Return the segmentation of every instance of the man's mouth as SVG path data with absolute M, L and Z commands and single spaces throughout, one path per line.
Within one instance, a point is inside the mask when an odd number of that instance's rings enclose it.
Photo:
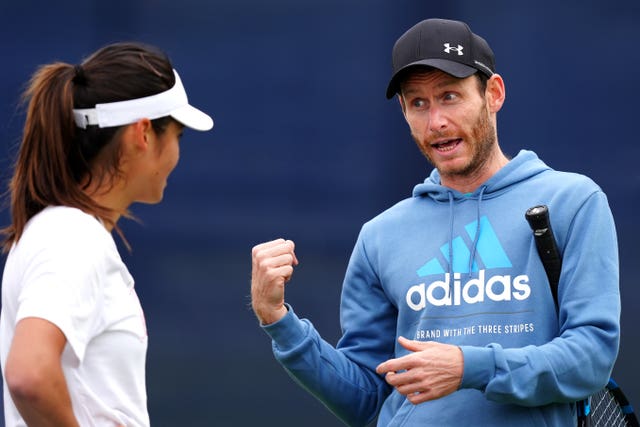
M 462 142 L 462 138 L 457 138 L 455 139 L 451 139 L 439 141 L 435 143 L 431 144 L 431 146 L 435 149 L 440 152 L 446 152 L 450 151 L 454 149 Z

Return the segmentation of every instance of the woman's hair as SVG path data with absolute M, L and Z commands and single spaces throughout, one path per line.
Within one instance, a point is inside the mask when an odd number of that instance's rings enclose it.
M 79 65 L 74 65 L 58 62 L 42 66 L 34 73 L 22 98 L 27 110 L 22 139 L 9 188 L 12 224 L 0 231 L 5 236 L 2 245 L 4 253 L 20 238 L 28 220 L 49 205 L 60 205 L 78 208 L 112 226 L 122 236 L 121 232 L 112 219 L 115 213 L 130 217 L 128 211 L 117 212 L 94 201 L 85 191 L 90 186 L 111 185 L 120 173 L 120 131 L 124 126 L 101 128 L 97 126 L 77 127 L 73 115 L 73 108 L 93 108 L 97 104 L 135 99 L 152 95 L 168 90 L 175 82 L 173 68 L 167 56 L 157 48 L 139 43 L 115 43 L 96 51 Z M 165 117 L 151 121 L 154 131 L 162 133 L 172 119 Z

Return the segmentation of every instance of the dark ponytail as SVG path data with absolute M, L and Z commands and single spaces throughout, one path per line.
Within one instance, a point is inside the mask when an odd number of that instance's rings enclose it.
M 119 173 L 120 148 L 118 135 L 122 127 L 100 128 L 96 126 L 76 127 L 73 116 L 73 108 L 92 108 L 97 104 L 140 98 L 162 92 L 173 86 L 175 79 L 172 66 L 166 55 L 154 47 L 136 43 L 118 43 L 101 48 L 79 65 L 54 63 L 40 67 L 33 76 L 22 100 L 28 104 L 22 140 L 10 185 L 12 225 L 0 231 L 4 234 L 3 251 L 7 251 L 13 243 L 18 241 L 28 220 L 49 205 L 73 206 L 99 218 L 121 232 L 111 219 L 115 213 L 129 217 L 129 212 L 117 212 L 98 204 L 84 192 L 95 181 L 109 184 Z M 156 132 L 163 133 L 171 119 L 167 117 L 151 121 Z

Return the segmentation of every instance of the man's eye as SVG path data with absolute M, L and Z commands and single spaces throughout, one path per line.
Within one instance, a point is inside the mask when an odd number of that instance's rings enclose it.
M 453 101 L 457 99 L 457 95 L 454 93 L 446 93 L 443 97 L 444 100 L 447 101 Z
M 417 100 L 412 101 L 412 104 L 414 108 L 420 108 L 424 107 L 425 103 L 424 100 L 420 99 L 415 99 Z

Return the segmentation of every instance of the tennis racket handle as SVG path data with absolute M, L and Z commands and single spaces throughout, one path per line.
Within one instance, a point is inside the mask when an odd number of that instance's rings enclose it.
M 588 400 L 583 400 L 576 402 L 577 408 L 577 427 L 592 427 L 590 408 L 588 410 L 586 405 L 590 404 Z
M 545 205 L 539 205 L 531 208 L 526 211 L 525 216 L 533 232 L 537 249 L 551 285 L 554 292 L 556 292 L 560 274 L 562 261 L 557 246 L 550 221 L 548 207 Z M 554 300 L 557 295 L 554 294 Z

